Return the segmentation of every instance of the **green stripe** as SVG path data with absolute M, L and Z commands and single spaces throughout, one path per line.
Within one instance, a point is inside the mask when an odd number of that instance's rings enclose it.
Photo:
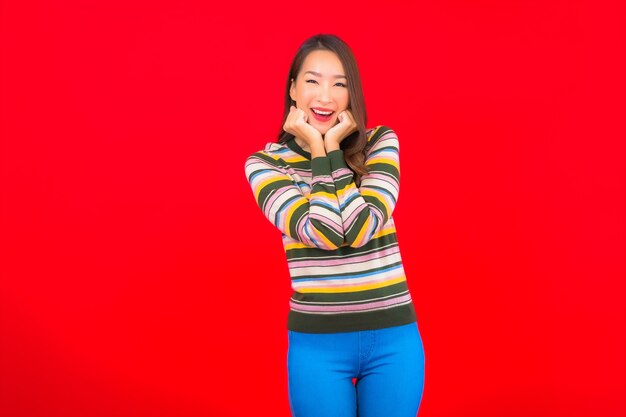
M 325 333 L 346 332 L 368 330 L 372 330 L 413 323 L 417 321 L 414 305 L 412 302 L 408 304 L 387 309 L 370 312 L 334 314 L 327 315 L 313 314 L 304 314 L 296 312 L 290 310 L 288 315 L 287 328 L 292 331 L 307 333 Z
M 310 219 L 310 223 L 319 231 L 330 241 L 336 246 L 338 246 L 342 244 L 344 240 L 343 236 L 338 234 L 332 229 L 328 227 L 321 222 L 317 219 Z M 320 242 L 320 244 L 325 244 L 324 242 Z
M 345 233 L 345 241 L 351 244 L 353 244 L 361 230 L 367 222 L 368 218 L 370 217 L 370 213 L 369 208 L 365 208 L 367 209 L 362 209 L 358 215 L 354 220 L 350 226 L 348 231 L 344 231 Z M 377 221 L 372 219 L 371 221 Z
M 341 293 L 305 293 L 293 292 L 292 296 L 295 300 L 313 302 L 323 302 L 362 301 L 374 298 L 396 295 L 405 291 L 408 289 L 406 280 L 386 287 L 379 288 L 362 291 Z
M 347 246 L 338 247 L 331 255 L 345 256 L 354 256 L 365 253 L 369 250 L 380 250 L 381 247 L 389 245 L 389 247 L 397 246 L 398 242 L 397 241 L 396 233 L 392 231 L 392 233 L 372 239 L 366 244 L 359 248 L 354 248 Z M 317 248 L 295 248 L 286 250 L 287 259 L 290 260 L 304 258 L 323 258 L 327 257 L 331 254 L 328 251 Z
M 392 129 L 387 126 L 382 125 L 379 129 L 369 140 L 367 146 L 366 144 L 366 149 L 370 150 L 369 149 L 375 146 L 375 145 L 382 136 L 386 133 L 392 130 Z
M 294 184 L 290 181 L 286 179 L 285 180 L 281 180 L 270 183 L 264 186 L 259 189 L 258 199 L 259 205 L 263 204 L 265 210 L 265 203 L 267 198 L 270 193 L 279 189 L 285 186 L 288 186 Z
M 291 218 L 289 226 L 290 236 L 299 236 L 297 230 L 297 226 L 299 218 L 300 219 L 308 212 L 309 208 L 309 203 L 302 205 L 295 210 Z
M 341 273 L 336 273 L 314 274 L 307 274 L 306 277 L 308 279 L 332 277 L 333 278 L 343 278 L 343 277 L 355 275 L 355 272 L 345 272 Z M 359 271 L 358 274 L 364 273 L 373 272 L 384 270 L 393 266 L 402 265 L 402 260 L 397 262 L 391 263 L 386 265 L 368 269 L 367 270 Z M 303 277 L 299 277 L 296 279 L 303 279 Z

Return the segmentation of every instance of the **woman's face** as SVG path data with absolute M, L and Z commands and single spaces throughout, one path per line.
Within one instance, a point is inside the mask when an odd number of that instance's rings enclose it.
M 349 94 L 347 86 L 347 79 L 341 62 L 334 52 L 326 50 L 316 50 L 309 53 L 305 59 L 296 80 L 291 80 L 290 96 L 296 103 L 296 107 L 302 109 L 307 115 L 307 122 L 313 126 L 323 135 L 338 122 L 338 114 L 347 109 L 349 104 Z M 315 108 L 325 112 L 332 111 L 330 117 L 316 115 L 313 110 Z

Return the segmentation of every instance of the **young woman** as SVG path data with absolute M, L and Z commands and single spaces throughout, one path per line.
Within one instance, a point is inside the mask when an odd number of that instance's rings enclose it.
M 414 417 L 418 411 L 423 392 L 425 356 L 412 299 L 406 281 L 392 217 L 399 190 L 399 146 L 397 134 L 384 124 L 366 129 L 367 117 L 359 72 L 351 48 L 337 36 L 321 34 L 310 38 L 301 45 L 292 62 L 286 88 L 283 124 L 277 139 L 246 159 L 245 172 L 257 203 L 268 220 L 281 231 L 293 290 L 288 318 L 288 386 L 291 411 L 294 417 Z

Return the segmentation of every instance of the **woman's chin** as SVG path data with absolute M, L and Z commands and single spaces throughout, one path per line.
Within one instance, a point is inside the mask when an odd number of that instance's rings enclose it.
M 325 127 L 321 127 L 317 125 L 312 125 L 320 134 L 324 135 L 329 129 L 329 127 L 323 126 Z
M 321 125 L 315 124 L 316 125 L 312 125 L 323 135 L 331 128 L 338 124 L 339 122 L 340 121 L 336 120 L 330 123 L 325 123 Z
M 308 123 L 316 129 L 323 136 L 333 127 L 337 125 L 340 122 L 336 116 L 333 120 L 327 123 L 322 123 L 315 120 L 314 119 L 309 121 Z

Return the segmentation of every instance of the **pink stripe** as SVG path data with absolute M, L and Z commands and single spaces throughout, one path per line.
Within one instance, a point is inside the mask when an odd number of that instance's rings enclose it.
M 365 224 L 366 230 L 362 237 L 356 245 L 358 247 L 359 247 L 363 246 L 366 242 L 370 240 L 371 237 L 375 232 L 374 226 L 375 222 L 373 221 L 371 215 L 367 220 Z M 376 224 L 380 227 L 383 226 L 379 220 Z
M 361 205 L 356 207 L 353 211 L 351 215 L 347 218 L 343 220 L 344 228 L 344 230 L 348 230 L 350 225 L 354 224 L 354 222 L 356 218 L 362 210 L 360 209 L 363 205 L 364 204 Z
M 299 268 L 323 266 L 331 266 L 349 264 L 353 263 L 364 262 L 394 254 L 399 253 L 399 246 L 395 246 L 379 252 L 376 252 L 350 258 L 334 259 L 335 260 L 330 259 L 328 260 L 324 259 L 316 260 L 299 260 L 295 259 L 289 261 L 290 270 Z
M 304 230 L 307 224 L 306 220 L 301 222 L 298 228 L 298 235 L 303 239 L 303 243 L 309 246 L 315 246 L 319 245 L 325 247 L 326 245 L 322 237 L 323 235 L 325 239 L 330 240 L 319 231 L 313 227 L 310 223 L 310 219 L 314 218 L 315 219 L 319 220 L 327 226 L 334 230 L 337 230 L 331 227 L 335 225 L 327 218 L 323 216 L 314 214 L 309 214 L 309 226 L 306 230 L 310 233 L 309 234 L 305 233 Z M 307 236 L 311 233 L 313 239 L 316 241 L 317 245 Z M 343 232 L 339 232 L 340 235 Z
M 353 172 L 350 170 L 346 168 L 341 168 L 336 170 L 331 173 L 333 178 L 336 179 L 337 179 L 343 176 L 353 175 Z
M 394 131 L 389 130 L 380 136 L 380 137 L 375 145 L 371 150 L 378 148 L 380 144 L 387 140 L 392 139 L 397 139 L 397 137 Z
M 320 214 L 314 213 L 310 213 L 309 215 L 309 221 L 311 220 L 310 219 L 314 219 L 318 220 L 324 224 L 326 226 L 336 231 L 339 235 L 343 235 L 343 230 L 341 225 L 339 225 L 328 218 Z M 313 228 L 313 225 L 311 225 L 311 228 Z
M 306 283 L 292 283 L 293 290 L 297 290 L 305 288 L 309 289 L 320 288 L 339 288 L 353 286 L 357 285 L 358 286 L 365 285 L 373 283 L 377 283 L 386 282 L 397 278 L 404 275 L 404 271 L 403 268 L 399 268 L 398 273 L 390 276 L 385 277 L 384 280 L 381 280 L 380 276 L 375 276 L 370 279 L 356 283 L 354 281 L 350 282 L 352 278 L 341 280 L 341 276 L 336 278 L 342 282 L 333 284 L 328 281 L 330 280 L 318 281 L 306 281 Z
M 269 213 L 274 204 L 275 201 L 283 194 L 289 190 L 286 188 L 280 188 L 282 189 L 278 189 L 275 193 L 273 193 L 269 200 L 268 199 L 264 206 L 265 210 L 266 216 L 270 214 Z
M 395 188 L 397 189 L 397 185 L 398 183 L 394 176 L 390 174 L 370 173 L 368 174 L 367 174 L 362 177 L 362 181 L 364 181 L 368 179 L 377 179 L 386 182 L 390 184 Z
M 381 225 L 382 221 L 383 221 L 382 214 L 376 205 L 370 205 L 366 202 L 358 206 L 354 211 L 344 222 L 344 229 L 348 229 L 350 225 L 354 223 L 356 217 L 358 217 L 362 211 L 367 210 L 369 211 L 368 219 L 367 222 L 371 221 L 372 214 L 379 219 L 379 225 L 381 228 L 385 225 Z
M 407 302 L 411 300 L 410 293 L 399 297 L 385 300 L 362 304 L 354 305 L 321 306 L 315 306 L 303 305 L 290 301 L 290 307 L 294 310 L 298 311 L 319 312 L 340 312 L 359 311 L 370 310 L 402 303 Z
M 385 229 L 386 223 L 381 226 L 382 220 L 380 217 L 380 213 L 376 207 L 373 206 L 369 208 L 370 214 L 368 220 L 370 222 L 372 212 L 379 220 L 378 224 L 380 228 L 377 233 L 378 233 Z M 348 219 L 343 222 L 344 226 L 344 230 L 348 230 L 350 226 L 354 224 L 354 218 L 359 215 L 362 210 L 357 209 Z M 367 227 L 367 223 L 363 226 L 363 227 Z M 395 232 L 395 227 L 394 230 Z
M 299 173 L 297 174 L 304 178 L 308 177 L 308 178 L 312 177 L 312 174 L 311 170 L 302 169 L 296 168 L 292 168 L 295 173 Z
M 311 182 L 311 188 L 315 183 L 319 182 L 325 184 L 334 184 L 334 182 L 331 176 L 329 175 L 317 175 Z

